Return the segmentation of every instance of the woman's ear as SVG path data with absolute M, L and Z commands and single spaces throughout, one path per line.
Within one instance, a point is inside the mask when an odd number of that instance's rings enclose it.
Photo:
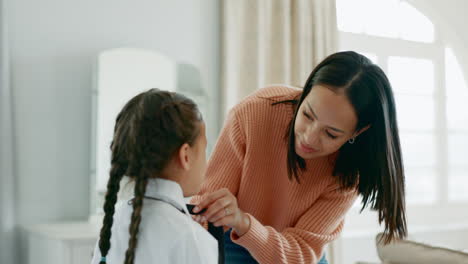
M 178 164 L 185 170 L 189 170 L 190 168 L 190 159 L 189 154 L 190 148 L 189 144 L 185 143 L 180 147 L 178 151 L 178 155 L 176 155 L 177 161 Z

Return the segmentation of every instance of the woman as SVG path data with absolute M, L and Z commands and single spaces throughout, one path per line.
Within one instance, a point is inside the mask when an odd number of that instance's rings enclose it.
M 344 216 L 359 194 L 363 197 L 363 208 L 367 206 L 378 211 L 379 221 L 384 223 L 385 242 L 405 237 L 407 232 L 405 212 L 404 175 L 393 94 L 389 81 L 382 70 L 365 57 L 354 52 L 339 52 L 329 56 L 313 70 L 302 90 L 281 86 L 268 87 L 255 92 L 232 109 L 227 120 L 208 165 L 206 179 L 198 196 L 193 199 L 200 209 L 206 209 L 199 221 L 208 220 L 218 226 L 224 226 L 231 229 L 226 235 L 226 263 L 327 263 L 323 255 L 325 245 L 337 238 L 343 227 Z

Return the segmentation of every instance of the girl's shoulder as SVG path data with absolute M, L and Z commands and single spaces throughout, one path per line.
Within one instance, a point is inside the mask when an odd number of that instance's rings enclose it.
M 166 233 L 169 237 L 175 241 L 182 241 L 184 240 L 197 241 L 201 240 L 210 243 L 217 241 L 198 223 L 193 220 L 190 216 L 180 212 L 170 205 L 165 203 L 156 202 L 152 204 L 147 203 L 143 209 L 145 213 L 142 219 L 146 224 L 146 229 L 151 230 L 150 234 L 158 233 Z

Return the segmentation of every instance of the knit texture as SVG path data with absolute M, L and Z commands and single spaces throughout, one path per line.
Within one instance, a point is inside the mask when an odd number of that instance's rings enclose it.
M 238 205 L 250 218 L 250 229 L 240 238 L 232 231 L 231 238 L 234 242 L 246 248 L 259 263 L 315 263 L 319 261 L 325 245 L 336 238 L 342 230 L 345 214 L 357 197 L 356 189 L 346 190 L 341 189 L 337 180 L 332 174 L 336 153 L 330 156 L 306 161 L 306 170 L 300 173 L 300 184 L 287 178 L 287 143 L 285 137 L 287 127 L 294 114 L 294 106 L 290 104 L 271 105 L 275 102 L 300 97 L 301 90 L 284 86 L 271 86 L 259 90 L 245 99 L 231 110 L 209 161 L 206 174 L 206 179 L 199 194 L 191 200 L 196 204 L 207 194 L 222 188 L 227 188 L 237 197 Z

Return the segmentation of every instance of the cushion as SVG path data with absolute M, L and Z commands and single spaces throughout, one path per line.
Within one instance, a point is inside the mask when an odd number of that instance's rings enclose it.
M 377 251 L 380 258 L 385 264 L 443 264 L 468 264 L 468 253 L 447 248 L 433 246 L 409 240 L 401 240 L 385 245 L 379 241 L 382 236 L 382 232 L 376 236 L 376 241 Z

